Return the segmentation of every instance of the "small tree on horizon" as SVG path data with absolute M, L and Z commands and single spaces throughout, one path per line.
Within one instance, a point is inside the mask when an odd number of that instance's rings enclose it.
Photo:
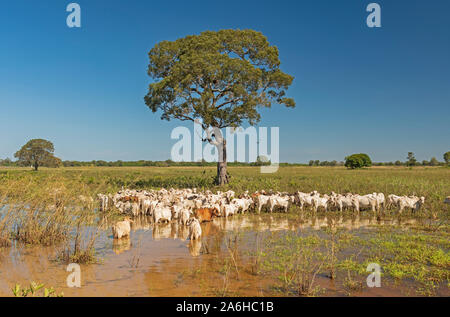
M 449 151 L 445 153 L 444 153 L 443 157 L 445 162 L 447 165 L 450 164 L 450 151 Z
M 432 157 L 429 163 L 430 166 L 437 166 L 439 165 L 439 161 L 434 157 Z
M 416 158 L 415 157 L 413 152 L 408 152 L 406 164 L 406 166 L 411 167 L 411 166 L 415 166 L 417 162 Z
M 32 139 L 25 144 L 21 149 L 14 154 L 14 157 L 18 159 L 18 163 L 22 165 L 32 166 L 36 172 L 40 166 L 59 167 L 62 163 L 60 159 L 54 156 L 54 146 L 52 142 L 42 139 Z
M 161 111 L 161 119 L 169 121 L 175 119 L 200 123 L 207 136 L 203 140 L 217 147 L 219 156 L 216 183 L 220 185 L 228 184 L 226 142 L 220 130 L 227 127 L 239 127 L 245 122 L 251 125 L 257 124 L 260 120 L 259 108 L 269 108 L 275 103 L 289 107 L 295 107 L 294 100 L 286 97 L 286 91 L 293 81 L 293 77 L 281 71 L 278 48 L 270 45 L 267 39 L 262 33 L 252 30 L 229 30 L 207 31 L 197 35 L 187 36 L 174 41 L 162 41 L 150 50 L 149 57 L 148 75 L 156 81 L 150 84 L 145 100 L 146 105 L 154 112 Z

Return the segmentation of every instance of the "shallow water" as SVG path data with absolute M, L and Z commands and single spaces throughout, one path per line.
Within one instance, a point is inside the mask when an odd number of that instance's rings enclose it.
M 329 220 L 325 216 L 304 219 L 277 214 L 272 216 L 264 213 L 264 215 L 241 215 L 226 219 L 220 218 L 202 225 L 203 236 L 201 241 L 187 241 L 188 229 L 175 223 L 154 225 L 148 218 L 137 218 L 132 226 L 131 239 L 112 240 L 109 222 L 104 223 L 95 245 L 96 251 L 101 260 L 101 264 L 81 265 L 81 288 L 69 288 L 66 284 L 67 277 L 70 273 L 65 271 L 67 266 L 54 260 L 58 247 L 26 247 L 15 244 L 11 248 L 0 251 L 0 296 L 12 296 L 11 288 L 16 284 L 28 285 L 30 281 L 40 282 L 67 296 L 219 296 L 226 295 L 249 296 L 278 296 L 271 286 L 275 283 L 275 278 L 253 275 L 250 267 L 242 269 L 238 273 L 228 268 L 228 274 L 224 274 L 224 259 L 230 251 L 226 247 L 233 232 L 239 232 L 241 239 L 237 247 L 242 255 L 240 260 L 244 263 L 250 259 L 246 252 L 255 250 L 256 236 L 261 237 L 269 234 L 274 231 L 289 230 L 296 230 L 306 235 L 327 226 Z M 406 219 L 400 223 L 396 220 L 378 220 L 373 217 L 348 217 L 339 219 L 338 226 L 354 231 L 369 230 L 372 226 L 381 225 L 399 224 L 406 228 L 416 223 L 416 219 Z M 384 287 L 379 289 L 364 288 L 358 295 L 363 296 L 405 296 L 408 290 L 404 287 Z M 325 296 L 341 296 L 345 294 L 325 276 L 318 276 L 317 283 L 326 290 Z

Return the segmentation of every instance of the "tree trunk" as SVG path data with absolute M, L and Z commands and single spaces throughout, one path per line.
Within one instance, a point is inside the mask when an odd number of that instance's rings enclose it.
M 37 171 L 38 171 L 38 168 L 39 166 L 37 162 L 35 162 L 34 165 L 34 170 Z
M 219 159 L 217 165 L 217 180 L 216 178 L 217 185 L 221 186 L 229 183 L 229 181 L 227 171 L 227 164 L 226 145 L 226 141 L 224 138 L 222 144 L 218 146 L 219 155 Z

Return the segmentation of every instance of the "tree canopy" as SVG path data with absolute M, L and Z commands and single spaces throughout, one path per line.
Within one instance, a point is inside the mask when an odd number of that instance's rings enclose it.
M 25 144 L 19 151 L 14 154 L 15 158 L 17 158 L 20 164 L 23 165 L 33 166 L 36 171 L 40 166 L 57 167 L 61 165 L 61 160 L 54 156 L 54 146 L 52 142 L 42 139 L 32 139 Z
M 149 53 L 150 63 L 148 69 L 149 76 L 159 81 L 150 84 L 148 93 L 145 97 L 145 102 L 153 112 L 162 110 L 162 119 L 169 120 L 173 118 L 185 121 L 189 120 L 202 119 L 204 127 L 214 127 L 221 128 L 240 125 L 245 121 L 252 125 L 257 123 L 261 119 L 256 107 L 270 107 L 273 101 L 291 107 L 295 106 L 294 100 L 285 96 L 285 91 L 292 83 L 293 77 L 284 73 L 280 69 L 280 64 L 277 47 L 270 45 L 267 39 L 262 33 L 251 30 L 231 30 L 209 31 L 179 39 L 175 41 L 164 41 L 156 45 Z
M 349 156 L 345 158 L 345 166 L 348 168 L 353 169 L 365 167 L 369 167 L 373 164 L 370 158 L 367 154 L 361 153 L 359 154 L 354 154 Z
M 406 166 L 410 166 L 408 167 L 415 166 L 417 163 L 417 161 L 413 152 L 408 152 L 406 164 Z
M 450 151 L 449 151 L 445 153 L 444 153 L 443 157 L 446 163 L 446 164 L 450 164 Z

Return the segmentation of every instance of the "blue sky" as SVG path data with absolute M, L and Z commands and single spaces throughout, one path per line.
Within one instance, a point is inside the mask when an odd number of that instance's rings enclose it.
M 228 28 L 250 28 L 263 32 L 272 44 L 279 48 L 282 70 L 294 76 L 295 81 L 287 93 L 296 100 L 297 108 L 289 109 L 276 105 L 262 112 L 261 126 L 280 126 L 280 160 L 291 162 L 306 162 L 311 159 L 328 160 L 342 160 L 350 153 L 367 152 L 374 161 L 404 160 L 408 151 L 414 151 L 419 161 L 434 156 L 441 160 L 443 153 L 450 150 L 450 31 L 449 22 L 450 2 L 445 0 L 417 1 L 376 1 L 382 6 L 382 28 L 369 29 L 365 22 L 368 13 L 364 10 L 371 1 L 360 0 L 256 1 L 160 1 L 78 0 L 82 11 L 82 28 L 73 30 L 66 26 L 66 6 L 72 1 L 56 0 L 1 0 L 0 16 L 0 158 L 10 157 L 30 138 L 45 138 L 54 142 L 57 156 L 65 160 L 164 160 L 170 157 L 170 149 L 176 141 L 170 139 L 170 131 L 181 123 L 162 121 L 145 106 L 143 99 L 150 81 L 146 73 L 148 61 L 147 52 L 159 41 L 170 40 L 204 31 Z

